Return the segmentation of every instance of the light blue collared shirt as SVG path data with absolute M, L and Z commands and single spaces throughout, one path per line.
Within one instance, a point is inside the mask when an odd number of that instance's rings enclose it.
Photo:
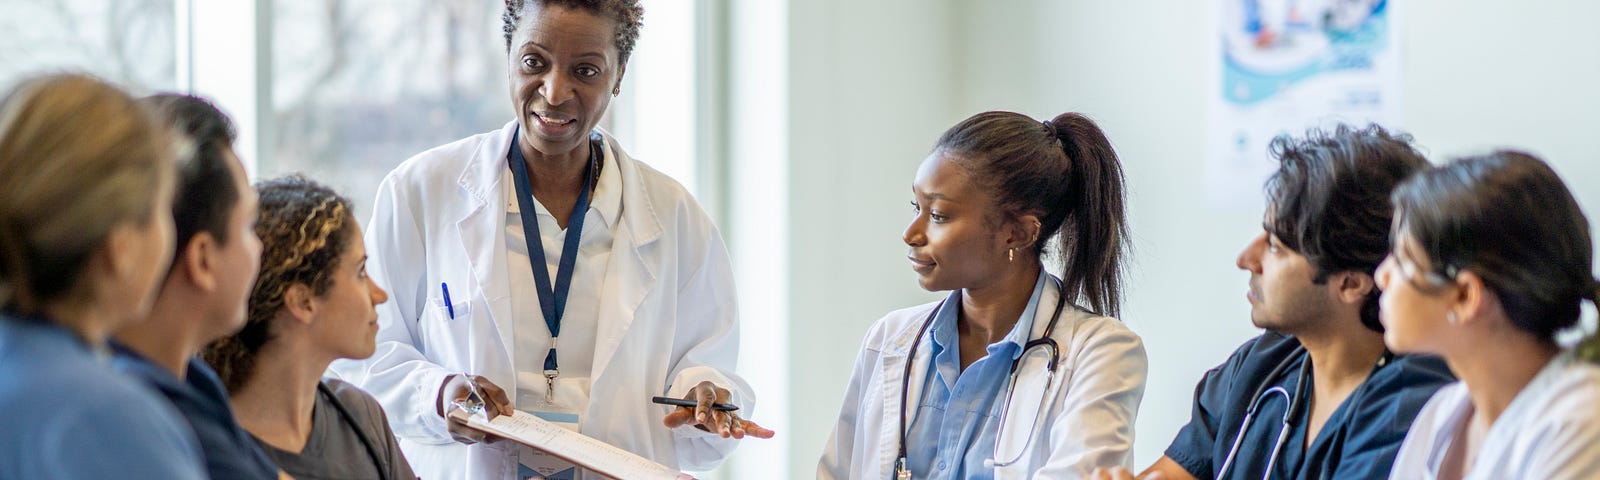
M 987 347 L 987 355 L 977 360 L 964 371 L 960 369 L 959 341 L 956 322 L 960 306 L 960 292 L 953 292 L 937 314 L 930 329 L 931 346 L 925 350 L 933 363 L 922 383 L 922 394 L 907 436 L 907 463 L 915 478 L 942 479 L 992 479 L 994 470 L 983 465 L 991 457 L 999 425 L 999 416 L 1012 363 L 1020 357 L 1031 333 L 1033 321 L 1045 286 L 1050 276 L 1041 270 L 1030 300 L 1013 329 L 1005 338 Z

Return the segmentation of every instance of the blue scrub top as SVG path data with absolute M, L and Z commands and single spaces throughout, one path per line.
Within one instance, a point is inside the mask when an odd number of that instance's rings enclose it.
M 192 431 L 167 402 L 142 384 L 113 370 L 99 353 L 72 332 L 48 321 L 0 315 L 0 479 L 98 479 L 113 478 L 185 480 L 206 478 Z
M 1312 382 L 1307 378 L 1304 396 L 1269 478 L 1298 479 L 1387 478 L 1397 452 L 1414 418 L 1437 389 L 1455 380 L 1441 358 L 1423 355 L 1398 355 L 1376 369 L 1363 384 L 1335 410 L 1308 449 L 1305 442 Z M 1292 397 L 1300 385 L 1301 367 L 1311 360 L 1294 337 L 1270 331 L 1244 343 L 1225 363 L 1208 371 L 1196 389 L 1191 421 L 1181 429 L 1165 454 L 1198 479 L 1215 479 L 1232 449 L 1251 398 L 1264 381 L 1285 388 Z M 1279 434 L 1289 402 L 1284 395 L 1263 395 L 1258 410 L 1247 429 L 1226 477 L 1232 479 L 1261 479 Z M 1275 378 L 1265 379 L 1281 363 L 1287 363 Z
M 209 476 L 214 479 L 278 479 L 278 467 L 238 423 L 232 412 L 226 390 L 217 374 L 205 363 L 197 358 L 190 358 L 186 377 L 181 380 L 164 368 L 153 363 L 137 352 L 113 341 L 115 356 L 113 363 L 116 369 L 142 381 L 163 395 L 183 416 L 195 433 L 201 447 Z

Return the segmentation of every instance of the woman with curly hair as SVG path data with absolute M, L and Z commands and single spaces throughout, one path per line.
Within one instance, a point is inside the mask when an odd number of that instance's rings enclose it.
M 330 363 L 338 359 L 360 359 L 373 355 L 378 322 L 375 306 L 386 301 L 388 294 L 366 275 L 366 252 L 349 201 L 327 188 L 298 175 L 258 183 L 260 217 L 255 228 L 263 246 L 260 272 L 249 298 L 247 323 L 240 332 L 212 343 L 203 356 L 217 370 L 229 392 L 231 404 L 241 424 L 286 473 L 296 478 L 341 478 L 408 479 L 416 478 L 389 429 L 384 411 L 370 395 L 340 380 L 321 378 Z

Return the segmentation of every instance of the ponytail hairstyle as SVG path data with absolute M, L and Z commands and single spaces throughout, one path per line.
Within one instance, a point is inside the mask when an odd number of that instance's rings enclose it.
M 297 284 L 309 287 L 314 296 L 324 295 L 333 284 L 333 272 L 357 228 L 350 202 L 331 189 L 300 175 L 292 175 L 257 183 L 255 187 L 259 195 L 260 215 L 255 230 L 263 245 L 260 271 L 248 300 L 246 325 L 238 332 L 213 342 L 202 353 L 203 359 L 216 370 L 230 393 L 235 393 L 250 380 L 260 352 L 274 337 L 271 327 L 272 321 L 285 306 L 284 297 L 291 286 Z
M 1429 266 L 1429 275 L 1452 280 L 1462 271 L 1470 271 L 1481 278 L 1487 289 L 1494 291 L 1511 323 L 1518 329 L 1544 340 L 1554 341 L 1555 333 L 1578 324 L 1582 300 L 1595 301 L 1599 287 L 1590 269 L 1593 256 L 1589 224 L 1571 192 L 1557 174 L 1543 160 L 1521 151 L 1501 150 L 1485 155 L 1466 157 L 1426 171 L 1409 180 L 1393 194 L 1392 201 L 1398 219 L 1394 234 L 1410 241 Z M 1600 351 L 1600 341 L 1591 336 L 1579 348 L 1593 360 Z
M 1019 113 L 991 111 L 974 115 L 944 132 L 935 148 L 952 156 L 957 163 L 970 170 L 978 187 L 993 194 L 1004 222 L 1029 214 L 1039 217 L 1042 226 L 1032 249 L 1041 258 L 1050 253 L 1048 245 L 1052 239 L 1060 242 L 1063 286 L 1068 301 L 1086 300 L 1091 311 L 1115 317 L 1119 315 L 1124 271 L 1123 258 L 1128 247 L 1124 178 L 1118 158 L 1104 132 L 1092 120 L 1079 113 L 1065 113 L 1042 123 Z

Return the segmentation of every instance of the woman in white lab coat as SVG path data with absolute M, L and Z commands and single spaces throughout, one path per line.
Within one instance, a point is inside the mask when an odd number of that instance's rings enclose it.
M 1042 123 L 1016 113 L 987 111 L 948 129 L 919 169 L 912 185 L 914 216 L 904 235 L 909 259 L 923 289 L 951 292 L 945 300 L 892 312 L 873 325 L 863 343 L 838 422 L 819 465 L 818 478 L 1083 478 L 1095 468 L 1130 463 L 1134 420 L 1144 390 L 1147 362 L 1140 338 L 1115 319 L 1121 290 L 1122 253 L 1127 239 L 1121 166 L 1101 129 L 1085 116 L 1069 112 Z M 1048 244 L 1059 237 L 1062 276 L 1058 278 L 1043 269 Z
M 511 98 L 516 118 L 501 129 L 421 152 L 395 169 L 381 182 L 367 236 L 371 275 L 391 290 L 391 301 L 380 306 L 377 354 L 365 361 L 334 364 L 333 372 L 371 392 L 385 407 L 407 458 L 423 478 L 506 478 L 556 474 L 571 466 L 508 442 L 479 443 L 483 438 L 447 419 L 447 413 L 477 385 L 494 413 L 527 412 L 674 468 L 697 471 L 715 467 L 745 434 L 770 438 L 772 432 L 739 417 L 752 411 L 754 397 L 746 382 L 734 374 L 739 338 L 730 263 L 719 233 L 705 212 L 677 182 L 624 153 L 615 139 L 594 128 L 619 88 L 626 60 L 637 37 L 643 11 L 631 0 L 574 3 L 537 0 L 510 0 L 504 14 Z M 695 399 L 698 407 L 676 408 L 650 404 L 652 395 Z M 713 401 L 741 406 L 737 414 L 711 410 Z
M 1461 159 L 1418 174 L 1396 190 L 1392 253 L 1378 268 L 1385 342 L 1396 352 L 1441 355 L 1460 381 L 1438 390 L 1414 420 L 1389 473 L 1391 479 L 1593 479 L 1600 470 L 1600 368 L 1593 355 L 1600 342 L 1591 336 L 1578 350 L 1563 349 L 1556 340 L 1557 333 L 1578 324 L 1583 301 L 1595 302 L 1599 288 L 1591 269 L 1593 257 L 1589 223 L 1573 195 L 1553 169 L 1537 158 L 1517 151 L 1502 151 Z

